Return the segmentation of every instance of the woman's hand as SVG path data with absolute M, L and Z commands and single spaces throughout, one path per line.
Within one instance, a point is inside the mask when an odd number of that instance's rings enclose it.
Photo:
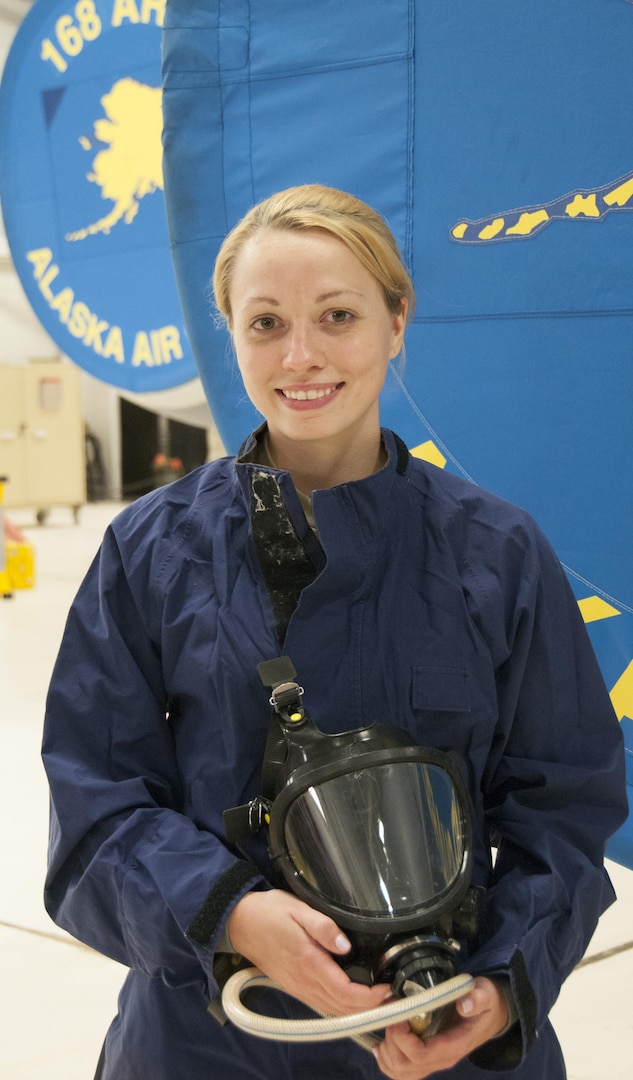
M 373 1008 L 390 996 L 388 985 L 380 984 L 370 988 L 351 981 L 329 954 L 344 955 L 350 950 L 350 943 L 332 919 L 316 911 L 291 894 L 280 889 L 247 893 L 236 905 L 228 919 L 227 930 L 234 950 L 248 959 L 285 991 L 317 1010 L 335 1015 L 349 1014 Z
M 420 1080 L 452 1067 L 478 1047 L 493 1038 L 502 1031 L 508 1020 L 508 1011 L 505 999 L 493 980 L 483 977 L 477 977 L 472 991 L 456 1003 L 456 1019 L 447 1029 L 425 1041 L 411 1032 L 406 1022 L 388 1027 L 384 1041 L 373 1051 L 379 1067 L 384 1074 L 392 1080 Z

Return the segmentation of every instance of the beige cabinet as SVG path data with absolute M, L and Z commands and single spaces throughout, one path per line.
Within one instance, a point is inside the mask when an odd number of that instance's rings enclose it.
M 0 475 L 7 477 L 4 493 L 4 507 L 34 507 L 39 521 L 44 520 L 49 509 L 55 506 L 70 506 L 75 514 L 86 499 L 85 437 L 81 406 L 80 370 L 68 361 L 34 361 L 23 366 L 0 365 Z

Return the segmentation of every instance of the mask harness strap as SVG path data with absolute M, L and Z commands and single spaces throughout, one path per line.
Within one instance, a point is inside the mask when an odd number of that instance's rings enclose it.
M 248 803 L 224 811 L 224 826 L 227 840 L 234 844 L 253 836 L 269 823 L 270 808 L 275 798 L 279 773 L 286 760 L 288 750 L 283 728 L 290 726 L 305 715 L 301 702 L 304 690 L 292 681 L 297 674 L 288 658 L 282 657 L 258 665 L 258 670 L 265 685 L 273 688 L 270 703 L 273 707 L 270 716 L 262 770 L 262 794 Z
M 262 793 L 264 798 L 271 801 L 275 798 L 278 774 L 287 757 L 287 746 L 284 734 L 284 729 L 291 726 L 304 718 L 305 713 L 301 703 L 304 691 L 294 680 L 297 674 L 290 660 L 286 656 L 258 664 L 258 671 L 263 684 L 272 688 L 270 703 L 272 708 L 262 770 Z

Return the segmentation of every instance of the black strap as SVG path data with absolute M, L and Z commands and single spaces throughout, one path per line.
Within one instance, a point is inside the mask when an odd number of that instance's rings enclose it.
M 400 437 L 394 432 L 392 432 L 395 441 L 397 453 L 397 471 L 399 475 L 404 475 L 407 469 L 410 457 L 410 453 L 406 445 Z
M 301 593 L 315 578 L 316 570 L 292 524 L 282 497 L 277 478 L 272 472 L 254 470 L 251 475 L 251 510 L 252 534 L 257 556 L 273 611 L 279 645 L 283 646 L 288 622 L 297 605 Z
M 272 802 L 275 798 L 277 779 L 280 769 L 285 762 L 287 754 L 287 746 L 279 718 L 276 712 L 272 710 L 270 718 L 262 768 L 262 794 L 263 798 Z

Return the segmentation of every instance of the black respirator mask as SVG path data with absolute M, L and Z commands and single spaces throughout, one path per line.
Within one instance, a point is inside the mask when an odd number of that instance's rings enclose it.
M 275 794 L 224 813 L 228 841 L 236 842 L 267 827 L 270 858 L 291 891 L 310 906 L 330 916 L 348 934 L 353 950 L 340 963 L 356 981 L 390 984 L 394 997 L 403 997 L 420 987 L 431 988 L 454 976 L 458 940 L 475 935 L 480 890 L 471 888 L 472 834 L 470 805 L 456 755 L 414 745 L 405 730 L 381 723 L 331 736 L 316 729 L 302 703 L 303 694 L 290 659 L 283 657 L 257 666 L 264 685 L 272 689 L 271 701 L 283 739 L 283 752 L 277 756 Z M 439 1009 L 429 1016 L 426 1036 L 440 1030 L 447 1010 Z M 270 739 L 264 772 L 271 769 Z

